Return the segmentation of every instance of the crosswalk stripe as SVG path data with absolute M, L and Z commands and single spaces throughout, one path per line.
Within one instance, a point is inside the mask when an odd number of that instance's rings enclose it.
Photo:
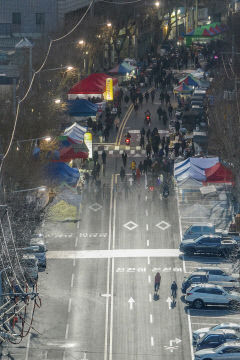
M 114 250 L 85 250 L 79 251 L 75 250 L 65 251 L 47 251 L 47 259 L 86 259 L 103 258 L 101 259 L 110 258 L 139 258 L 156 257 L 154 258 L 163 257 L 179 257 L 180 253 L 179 249 L 118 249 Z

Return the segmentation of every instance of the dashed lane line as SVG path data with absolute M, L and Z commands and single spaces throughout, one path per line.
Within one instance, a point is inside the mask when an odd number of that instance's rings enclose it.
M 150 230 L 149 229 L 149 225 L 147 223 L 146 225 L 146 231 Z
M 151 277 L 152 276 L 148 275 L 148 283 L 151 283 Z
M 72 312 L 71 311 L 71 308 L 72 300 L 73 299 L 69 298 L 68 309 L 68 313 Z
M 65 336 L 65 340 L 69 339 L 68 338 L 69 328 L 69 324 L 67 324 L 66 327 Z
M 149 293 L 149 302 L 152 302 L 152 295 L 153 294 Z
M 153 316 L 154 315 L 150 314 L 150 322 L 152 325 L 153 321 Z
M 147 247 L 149 247 L 149 240 L 147 240 Z
M 74 281 L 74 273 L 72 273 L 71 282 L 71 289 L 73 287 Z
M 148 257 L 148 265 L 150 265 L 150 257 Z
M 151 346 L 154 346 L 154 338 L 155 337 L 151 336 Z

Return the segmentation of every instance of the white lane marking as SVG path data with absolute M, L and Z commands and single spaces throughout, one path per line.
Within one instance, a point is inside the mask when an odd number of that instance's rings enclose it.
M 146 197 L 145 195 L 145 201 L 149 200 L 148 199 L 147 195 Z
M 189 332 L 190 343 L 191 355 L 192 360 L 194 360 L 194 352 L 192 344 L 192 332 L 191 319 L 189 311 L 189 308 L 187 311 L 188 322 Z
M 150 265 L 150 257 L 148 257 L 148 265 Z
M 28 360 L 29 356 L 30 344 L 31 333 L 29 333 L 27 341 L 26 351 L 25 360 Z
M 147 240 L 147 247 L 149 247 L 149 240 Z
M 182 253 L 177 249 L 148 249 L 126 249 L 104 250 L 86 250 L 80 251 L 76 250 L 64 251 L 48 251 L 46 255 L 47 259 L 75 259 L 73 258 L 80 259 L 93 259 L 97 258 L 98 259 L 103 258 L 101 259 L 110 258 L 132 258 L 130 257 L 139 258 L 145 258 L 149 256 L 152 257 L 178 257 Z
M 153 294 L 149 293 L 149 302 L 152 302 L 152 295 Z
M 134 309 L 133 308 L 133 304 L 135 303 L 135 300 L 131 297 L 128 301 L 130 310 Z
M 168 297 L 166 301 L 168 304 L 169 310 L 171 310 L 171 307 L 172 301 L 170 297 Z
M 74 279 L 74 273 L 72 273 L 71 282 L 71 289 L 73 287 Z
M 68 338 L 69 328 L 69 324 L 66 325 L 65 339 L 66 341 Z
M 63 360 L 66 360 L 66 351 L 64 351 L 63 356 Z
M 73 299 L 69 298 L 68 309 L 68 313 L 70 313 L 71 309 L 72 300 Z
M 75 243 L 75 247 L 77 247 L 78 243 L 78 237 L 76 237 Z
M 75 267 L 76 263 L 76 259 L 74 257 L 73 262 L 73 267 Z
M 149 225 L 147 223 L 146 225 L 146 231 L 150 230 L 149 229 Z
M 112 275 L 111 288 L 111 296 L 110 323 L 110 327 L 109 346 L 109 360 L 112 360 L 112 355 L 113 335 L 113 301 L 114 295 L 113 297 L 114 289 L 114 277 L 115 273 L 114 268 L 115 259 L 113 257 L 112 262 L 112 270 L 111 277 Z M 115 246 L 116 224 L 116 196 L 114 196 L 113 215 L 113 227 L 112 244 L 112 248 L 114 251 Z M 115 181 L 117 181 L 117 177 L 115 174 Z
M 106 298 L 105 323 L 105 331 L 104 350 L 104 360 L 107 360 L 108 352 L 108 324 L 109 304 L 109 297 Z M 111 182 L 110 201 L 110 206 L 109 225 L 109 233 L 108 246 L 108 250 L 110 250 L 111 246 L 111 236 L 112 216 L 112 209 L 113 189 L 113 176 L 112 174 Z M 106 292 L 107 294 L 109 293 L 110 285 L 110 258 L 108 258 L 107 267 L 107 288 Z
M 192 343 L 192 332 L 191 319 L 189 311 L 189 308 L 187 311 L 188 324 L 189 334 L 190 347 L 191 355 L 191 359 L 194 360 L 194 351 Z M 178 190 L 176 190 L 177 202 L 178 217 L 179 223 L 180 241 L 182 240 L 182 227 L 181 223 L 180 210 L 178 194 Z M 186 272 L 186 266 L 184 256 L 183 257 L 183 270 L 185 274 Z
M 148 215 L 148 210 L 146 208 L 145 213 L 147 217 Z
M 152 276 L 148 275 L 148 282 L 151 283 L 151 277 Z
M 155 337 L 151 336 L 151 346 L 154 346 L 154 338 Z
M 153 323 L 153 317 L 151 313 L 150 316 L 150 323 Z
M 77 224 L 77 228 L 78 230 L 80 226 L 80 222 L 78 220 Z

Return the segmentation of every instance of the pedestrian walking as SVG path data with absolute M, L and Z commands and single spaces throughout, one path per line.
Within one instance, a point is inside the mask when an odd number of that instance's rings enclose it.
M 153 104 L 155 96 L 155 91 L 154 88 L 151 92 L 151 98 Z
M 121 167 L 120 174 L 121 181 L 123 182 L 125 177 L 125 171 L 123 167 Z
M 143 165 L 144 173 L 147 174 L 148 170 L 148 160 L 146 159 L 144 159 Z
M 148 142 L 148 144 L 146 146 L 146 153 L 148 157 L 151 155 L 152 148 L 150 142 Z
M 122 155 L 122 159 L 124 168 L 126 167 L 127 159 L 127 154 L 125 150 Z
M 150 141 L 151 131 L 152 130 L 148 129 L 146 135 L 148 142 Z
M 138 105 L 139 104 L 135 103 L 134 106 L 135 113 L 137 113 L 138 109 Z
M 142 108 L 143 100 L 143 96 L 141 92 L 138 97 L 139 99 L 139 103 L 141 108 Z
M 159 292 L 158 291 L 160 287 L 161 280 L 161 276 L 159 272 L 157 272 L 155 276 L 155 281 L 154 288 L 155 292 Z
M 145 139 L 144 141 L 144 136 L 141 136 L 139 146 L 143 149 L 144 149 L 144 145 Z
M 148 103 L 149 98 L 149 94 L 148 91 L 146 91 L 145 96 L 146 103 Z
M 126 94 L 124 98 L 124 101 L 127 106 L 129 101 L 129 96 Z
M 168 112 L 170 120 L 172 118 L 173 108 L 171 104 L 171 102 L 168 107 Z
M 140 131 L 140 135 L 144 137 L 145 135 L 145 130 L 143 126 L 142 129 Z
M 105 150 L 103 150 L 102 155 L 102 161 L 103 165 L 106 165 L 106 162 L 107 154 Z
M 97 163 L 98 159 L 98 151 L 95 150 L 93 153 L 93 157 L 94 165 Z
M 118 132 L 120 121 L 118 116 L 117 116 L 114 121 L 114 125 L 115 125 L 116 132 Z
M 138 167 L 139 168 L 141 175 L 143 173 L 144 167 L 142 162 L 141 160 Z

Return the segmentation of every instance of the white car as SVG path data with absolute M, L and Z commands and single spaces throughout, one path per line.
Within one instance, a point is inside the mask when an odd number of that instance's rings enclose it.
M 194 285 L 188 289 L 185 298 L 186 303 L 193 307 L 197 309 L 201 309 L 208 305 L 215 305 L 228 306 L 233 307 L 240 304 L 240 294 L 236 292 L 232 291 L 228 291 L 224 289 L 220 285 L 208 284 L 199 284 L 195 286 Z
M 201 328 L 193 332 L 192 336 L 193 342 L 193 344 L 196 344 L 197 341 L 210 331 L 212 331 L 226 329 L 236 330 L 236 331 L 240 332 L 240 324 L 234 323 L 220 323 L 222 324 L 218 324 L 212 327 Z
M 231 274 L 231 275 L 225 272 L 225 271 L 218 267 L 200 267 L 196 269 L 195 272 L 200 272 L 204 271 L 208 272 L 209 277 L 209 281 L 216 281 L 229 282 L 238 281 L 239 277 L 239 275 L 237 274 Z
M 195 360 L 239 360 L 240 358 L 240 342 L 228 342 L 216 348 L 210 349 L 205 349 L 195 352 Z

